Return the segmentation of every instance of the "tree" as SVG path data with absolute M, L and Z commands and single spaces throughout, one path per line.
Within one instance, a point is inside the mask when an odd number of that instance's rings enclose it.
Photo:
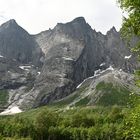
M 140 0 L 118 0 L 119 3 L 121 8 L 128 13 L 128 18 L 124 18 L 122 28 L 121 30 L 122 36 L 130 41 L 130 40 L 133 36 L 137 36 L 139 40 L 140 34 Z M 134 103 L 135 107 L 131 110 L 129 115 L 127 116 L 125 124 L 125 131 L 124 136 L 125 134 L 126 139 L 140 139 L 140 100 L 137 100 L 137 102 L 135 100 L 133 101 L 137 103 Z M 138 42 L 133 50 L 133 51 L 137 52 L 138 57 L 140 58 L 140 41 L 138 41 Z M 139 87 L 140 85 L 140 70 L 137 71 L 136 79 L 136 83 Z
M 137 106 L 130 111 L 125 121 L 124 134 L 126 139 L 139 140 L 140 138 L 140 104 L 137 105 Z
M 124 18 L 123 27 L 122 25 L 122 30 L 126 38 L 128 35 L 132 36 L 134 34 L 140 36 L 140 1 L 138 0 L 118 0 L 119 4 L 120 2 L 120 7 L 125 11 L 128 13 L 128 18 Z
M 48 132 L 50 127 L 55 126 L 56 126 L 58 121 L 59 117 L 57 113 L 51 112 L 47 110 L 44 110 L 40 112 L 36 118 L 35 122 L 35 126 L 34 126 L 36 130 L 36 134 L 37 136 L 35 137 L 38 137 L 33 139 L 39 139 L 41 140 L 48 139 Z
M 90 127 L 95 125 L 95 121 L 94 118 L 87 117 L 89 116 L 85 113 L 87 112 L 78 112 L 74 114 L 71 118 L 71 126 L 74 127 Z
M 135 36 L 139 37 L 140 35 L 140 0 L 117 0 L 120 5 L 120 6 L 122 9 L 124 11 L 128 13 L 128 17 L 127 18 L 125 17 L 123 18 L 123 22 L 121 30 L 121 33 L 123 37 L 124 38 L 130 41 L 130 39 L 134 36 Z M 136 46 L 133 50 L 135 53 L 136 51 L 139 57 L 140 55 L 140 43 L 139 41 L 136 45 Z

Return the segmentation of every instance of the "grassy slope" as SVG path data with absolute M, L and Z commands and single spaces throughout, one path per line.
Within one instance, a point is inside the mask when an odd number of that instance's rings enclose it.
M 89 103 L 90 99 L 87 97 L 84 98 L 80 100 L 80 101 L 75 104 L 75 106 L 85 106 Z
M 27 119 L 27 118 L 31 121 L 29 122 L 34 122 L 39 114 L 42 112 L 50 110 L 52 112 L 58 112 L 58 113 L 60 118 L 61 118 L 61 122 L 59 125 L 61 126 L 62 123 L 63 126 L 63 122 L 66 126 L 68 121 L 70 124 L 71 122 L 71 120 L 75 117 L 73 116 L 77 116 L 77 112 L 80 116 L 83 115 L 85 116 L 85 113 L 88 117 L 89 118 L 93 118 L 93 119 L 97 125 L 97 127 L 100 127 L 106 124 L 107 122 L 110 123 L 110 119 L 112 115 L 112 110 L 116 109 L 120 111 L 116 111 L 122 113 L 125 115 L 125 112 L 127 112 L 127 109 L 123 109 L 123 111 L 121 107 L 114 106 L 110 107 L 78 107 L 74 109 L 70 110 L 62 111 L 55 110 L 54 108 L 48 108 L 47 106 L 43 106 L 45 107 L 42 107 L 25 112 L 11 116 L 3 117 L 3 119 L 6 122 L 10 120 L 14 120 L 14 118 L 20 118 Z M 19 138 L 17 137 L 13 138 L 15 137 L 11 138 L 7 137 L 2 140 L 17 140 L 15 139 L 22 140 L 30 140 L 30 138 Z M 2 117 L 0 117 L 0 121 L 2 118 Z M 77 119 L 80 120 L 80 118 Z M 91 122 L 90 123 L 91 125 Z
M 130 91 L 123 87 L 114 87 L 111 83 L 107 83 L 101 82 L 96 87 L 96 92 L 101 91 L 102 91 L 103 94 L 96 105 L 97 106 L 90 107 L 92 106 L 86 107 L 86 106 L 90 101 L 91 96 L 88 96 L 80 100 L 75 105 L 77 108 L 73 110 L 70 110 L 70 115 L 71 113 L 71 112 L 75 112 L 77 109 L 79 112 L 79 109 L 84 108 L 82 109 L 87 108 L 85 109 L 89 108 L 93 109 L 97 108 L 96 111 L 104 108 L 104 109 L 106 108 L 107 110 L 113 106 L 114 105 L 122 105 L 120 106 L 126 105 L 126 104 L 129 99 L 129 95 Z M 87 86 L 84 86 L 80 88 L 72 94 L 67 97 L 63 100 L 50 104 L 49 105 L 27 111 L 19 114 L 19 116 L 31 118 L 36 118 L 34 117 L 42 111 L 47 109 L 55 112 L 64 112 L 63 107 L 65 107 L 69 104 L 75 99 L 77 98 L 87 90 Z M 2 116 L 0 117 L 1 119 L 2 117 Z M 4 91 L 3 94 L 5 93 Z M 69 112 L 68 110 L 67 113 Z
M 8 98 L 9 94 L 8 96 L 8 91 L 6 90 L 0 90 L 0 107 L 6 105 L 7 103 Z
M 76 102 L 74 106 L 85 106 L 89 104 L 90 102 L 90 105 L 108 106 L 117 105 L 123 106 L 127 105 L 127 103 L 129 99 L 129 94 L 131 93 L 127 88 L 122 86 L 116 85 L 115 86 L 111 83 L 99 82 L 101 83 L 97 84 L 95 91 L 93 89 L 93 93 L 91 90 L 91 95 L 87 96 L 83 98 L 82 97 L 81 95 L 83 95 L 88 89 L 88 87 L 86 86 L 84 86 L 78 89 L 72 94 L 68 96 L 62 100 L 56 102 L 49 105 L 49 106 L 54 107 L 62 107 L 62 108 L 70 104 L 75 100 L 79 98 L 81 98 L 78 102 Z M 92 102 L 92 98 L 93 100 L 97 94 L 97 96 L 100 96 L 97 102 Z M 99 95 L 98 94 L 99 92 Z
M 99 83 L 96 87 L 96 92 L 100 91 L 103 93 L 101 93 L 102 95 L 100 99 L 98 100 L 97 105 L 107 106 L 110 105 L 116 105 L 114 104 L 123 106 L 127 105 L 129 98 L 129 96 L 131 92 L 125 87 L 119 86 L 115 86 L 111 83 L 106 83 L 103 82 Z

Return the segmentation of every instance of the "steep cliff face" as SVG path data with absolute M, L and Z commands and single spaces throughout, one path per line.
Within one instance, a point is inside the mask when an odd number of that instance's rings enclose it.
M 17 90 L 21 87 L 25 86 L 28 87 L 33 84 L 33 82 L 37 73 L 42 66 L 42 59 L 44 55 L 40 48 L 31 35 L 30 35 L 22 28 L 17 24 L 15 20 L 12 19 L 5 23 L 0 26 L 0 97 L 3 97 L 4 102 L 1 106 L 1 99 L 0 102 L 0 110 L 3 106 L 8 106 L 19 99 L 18 95 L 11 93 L 12 90 Z
M 32 92 L 29 93 L 26 99 L 24 104 L 27 103 L 27 100 L 30 99 L 28 103 L 34 106 L 43 105 L 54 101 L 62 98 L 70 94 L 74 91 L 77 85 L 86 78 L 95 74 L 98 69 L 102 70 L 107 68 L 110 66 L 120 69 L 127 72 L 132 72 L 138 65 L 135 58 L 126 47 L 124 43 L 121 39 L 119 34 L 114 27 L 105 35 L 98 33 L 94 30 L 88 25 L 83 17 L 79 17 L 68 23 L 64 24 L 60 23 L 56 25 L 55 29 L 38 34 L 35 38 L 37 42 L 42 49 L 45 54 L 45 59 L 43 67 L 40 74 L 37 78 L 35 83 L 35 87 Z M 32 96 L 36 90 L 37 95 Z
M 14 59 L 21 63 L 31 63 L 35 65 L 39 65 L 40 61 L 40 58 L 42 54 L 40 47 L 38 45 L 30 35 L 22 28 L 17 24 L 15 20 L 12 19 L 5 23 L 0 26 L 0 54 L 5 57 L 9 59 Z
M 39 34 L 31 36 L 29 34 L 16 24 L 14 20 L 12 20 L 4 24 L 0 28 L 0 50 L 1 54 L 9 58 L 15 59 L 19 64 L 23 63 L 30 64 L 30 63 L 36 66 L 27 72 L 24 68 L 24 73 L 29 75 L 24 77 L 30 79 L 32 84 L 29 86 L 28 82 L 15 89 L 9 90 L 10 98 L 9 104 L 12 106 L 16 105 L 26 109 L 50 103 L 63 98 L 71 94 L 82 81 L 87 78 L 95 75 L 100 71 L 104 70 L 111 66 L 119 70 L 124 71 L 128 73 L 132 73 L 139 65 L 136 61 L 136 58 L 130 53 L 129 48 L 126 47 L 119 34 L 114 27 L 105 35 L 102 34 L 93 30 L 83 17 L 79 17 L 70 22 L 65 24 L 59 23 L 52 29 L 42 32 Z M 42 68 L 40 65 L 41 61 L 43 64 Z

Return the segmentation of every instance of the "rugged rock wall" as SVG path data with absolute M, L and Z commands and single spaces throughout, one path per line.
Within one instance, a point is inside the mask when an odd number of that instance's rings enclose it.
M 65 97 L 73 92 L 78 84 L 82 82 L 86 78 L 94 75 L 99 69 L 103 70 L 111 66 L 118 69 L 121 69 L 126 72 L 132 73 L 139 66 L 136 60 L 135 56 L 132 55 L 129 50 L 121 39 L 119 34 L 114 27 L 105 35 L 102 34 L 93 30 L 83 17 L 79 17 L 70 22 L 65 24 L 59 23 L 56 25 L 54 29 L 42 32 L 39 34 L 32 36 L 30 35 L 20 27 L 16 23 L 14 20 L 11 20 L 0 27 L 0 50 L 1 54 L 9 58 L 15 59 L 19 63 L 25 63 L 29 64 L 32 63 L 36 67 L 27 72 L 34 78 L 32 86 L 29 88 L 28 84 L 27 84 L 11 91 L 14 95 L 13 99 L 12 104 L 17 105 L 23 108 L 28 108 L 35 107 L 46 104 Z M 42 68 L 40 65 L 41 61 L 43 64 Z M 14 100 L 15 95 L 17 95 L 16 98 L 18 100 Z
M 38 94 L 37 99 L 35 102 L 35 106 L 39 104 L 46 104 L 55 100 L 60 99 L 68 95 L 73 91 L 74 91 L 76 86 L 84 79 L 90 76 L 94 75 L 95 71 L 99 69 L 105 69 L 111 66 L 116 68 L 121 69 L 127 72 L 132 72 L 138 65 L 136 62 L 136 58 L 131 54 L 129 50 L 121 39 L 119 34 L 114 27 L 105 35 L 98 33 L 89 26 L 83 17 L 80 17 L 75 19 L 71 22 L 64 24 L 60 23 L 56 25 L 55 29 L 38 34 L 35 38 L 37 42 L 41 47 L 45 54 L 45 62 L 40 75 L 38 77 L 35 84 L 38 89 L 43 89 L 42 94 Z
M 31 35 L 30 35 L 22 28 L 17 24 L 15 20 L 12 19 L 5 23 L 0 26 L 0 55 L 1 55 L 9 59 L 13 59 L 21 63 L 31 63 L 35 65 L 40 65 L 41 62 L 40 61 L 41 56 L 43 55 L 41 50 L 37 43 L 34 40 Z

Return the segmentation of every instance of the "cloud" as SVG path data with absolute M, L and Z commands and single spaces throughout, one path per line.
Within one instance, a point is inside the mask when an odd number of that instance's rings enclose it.
M 1 2 L 0 8 L 3 13 L 3 15 L 0 11 L 0 15 L 4 17 L 6 20 L 11 19 L 15 19 L 18 23 L 30 33 L 37 33 L 43 30 L 45 30 L 51 27 L 52 29 L 57 23 L 58 22 L 62 22 L 64 23 L 70 21 L 76 17 L 80 16 L 84 16 L 87 21 L 92 27 L 93 28 L 104 33 L 110 28 L 114 26 L 118 29 L 120 28 L 121 24 L 121 19 L 122 14 L 120 9 L 116 6 L 115 0 L 104 0 L 106 1 L 100 0 L 9 0 L 0 0 Z M 6 21 L 4 20 L 0 20 L 0 24 L 1 23 L 3 23 L 1 21 Z

